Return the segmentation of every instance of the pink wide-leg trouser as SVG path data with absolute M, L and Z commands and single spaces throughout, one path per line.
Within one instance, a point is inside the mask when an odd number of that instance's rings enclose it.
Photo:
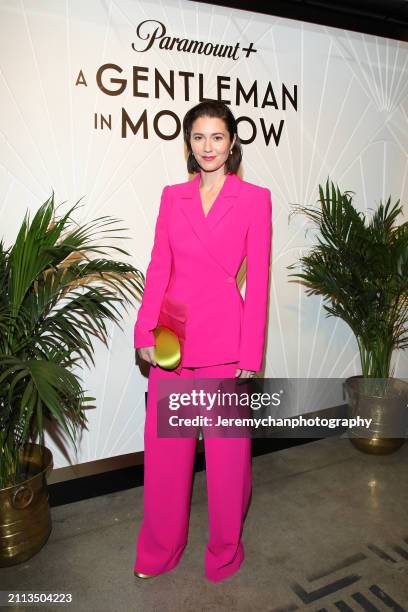
M 135 570 L 147 574 L 159 574 L 175 568 L 179 562 L 187 543 L 188 534 L 193 467 L 197 438 L 161 438 L 157 436 L 157 421 L 156 382 L 159 377 L 171 378 L 181 376 L 192 378 L 235 378 L 236 362 L 206 367 L 183 368 L 179 374 L 152 366 L 149 373 L 146 417 L 144 435 L 144 491 L 143 518 L 137 538 Z M 217 582 L 235 573 L 244 560 L 244 548 L 241 538 L 244 519 L 248 507 L 251 491 L 251 438 L 206 438 L 204 433 L 204 439 L 208 504 L 209 536 L 205 553 L 205 575 L 210 581 Z

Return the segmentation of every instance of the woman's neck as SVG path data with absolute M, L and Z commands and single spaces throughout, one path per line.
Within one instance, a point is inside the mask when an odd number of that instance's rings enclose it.
M 226 174 L 225 170 L 225 166 L 216 171 L 212 172 L 207 172 L 201 171 L 200 188 L 207 190 L 211 190 L 219 185 L 223 183 Z

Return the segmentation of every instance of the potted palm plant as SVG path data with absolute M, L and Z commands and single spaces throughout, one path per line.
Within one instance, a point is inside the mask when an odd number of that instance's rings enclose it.
M 91 362 L 94 366 L 92 338 L 98 338 L 107 345 L 106 320 L 119 321 L 122 315 L 117 307 L 127 304 L 143 292 L 144 276 L 130 264 L 109 258 L 109 249 L 127 256 L 127 252 L 120 247 L 106 244 L 109 239 L 124 238 L 112 217 L 105 216 L 81 225 L 74 222 L 72 214 L 80 202 L 75 203 L 65 214 L 57 218 L 53 194 L 36 212 L 31 224 L 27 212 L 13 245 L 7 249 L 0 241 L 0 545 L 0 566 L 12 565 L 27 560 L 43 546 L 51 530 L 46 477 L 52 467 L 52 454 L 44 445 L 44 430 L 47 420 L 52 421 L 76 445 L 76 434 L 87 424 L 86 403 L 96 399 L 85 395 L 74 367 Z
M 397 218 L 403 212 L 398 200 L 393 206 L 389 197 L 385 205 L 381 201 L 369 221 L 363 212 L 357 211 L 353 204 L 351 191 L 342 191 L 327 178 L 325 188 L 319 184 L 318 206 L 311 207 L 293 204 L 289 217 L 300 212 L 313 222 L 318 230 L 317 244 L 299 260 L 302 272 L 288 275 L 297 277 L 306 288 L 306 295 L 316 294 L 323 297 L 326 316 L 339 317 L 349 325 L 356 339 L 360 356 L 362 375 L 345 380 L 345 389 L 350 398 L 351 412 L 364 417 L 368 412 L 373 419 L 372 428 L 361 438 L 361 430 L 350 431 L 351 442 L 358 448 L 366 452 L 386 454 L 402 446 L 406 432 L 408 384 L 404 381 L 394 378 L 394 368 L 391 369 L 391 359 L 395 350 L 405 349 L 408 345 L 408 222 L 397 225 Z M 287 269 L 293 269 L 298 264 L 291 264 Z

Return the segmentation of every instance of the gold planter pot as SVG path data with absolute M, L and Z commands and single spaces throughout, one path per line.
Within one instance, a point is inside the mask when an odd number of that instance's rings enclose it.
M 26 561 L 36 554 L 43 546 L 49 537 L 52 527 L 46 476 L 52 470 L 53 464 L 52 454 L 49 449 L 40 445 L 27 443 L 20 456 L 27 478 L 14 485 L 0 490 L 0 567 L 10 566 Z
M 369 427 L 353 427 L 348 430 L 351 443 L 362 452 L 379 455 L 391 454 L 400 448 L 406 439 L 408 428 L 408 383 L 396 378 L 385 378 L 379 379 L 356 376 L 346 380 L 344 386 L 346 393 L 349 397 L 349 418 L 373 419 Z

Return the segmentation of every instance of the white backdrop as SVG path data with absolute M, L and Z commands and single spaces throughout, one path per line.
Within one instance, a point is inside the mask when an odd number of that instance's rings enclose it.
M 175 116 L 181 120 L 188 109 L 199 101 L 200 77 L 203 96 L 217 98 L 217 80 L 227 88 L 221 90 L 222 99 L 230 101 L 235 117 L 249 117 L 257 128 L 254 135 L 249 120 L 239 122 L 240 138 L 253 140 L 244 146 L 243 179 L 271 188 L 273 203 L 272 283 L 271 287 L 265 377 L 342 377 L 360 373 L 357 345 L 348 327 L 340 320 L 326 317 L 319 297 L 306 297 L 300 285 L 289 282 L 287 266 L 298 258 L 308 244 L 303 217 L 296 215 L 288 225 L 290 202 L 316 203 L 319 183 L 324 183 L 328 175 L 343 189 L 355 190 L 358 209 L 366 211 L 390 196 L 407 204 L 408 44 L 401 42 L 297 21 L 180 0 L 152 1 L 3 0 L 0 7 L 0 87 L 1 91 L 0 206 L 1 234 L 10 245 L 27 209 L 33 212 L 55 191 L 56 201 L 72 204 L 84 195 L 78 218 L 84 221 L 107 213 L 124 220 L 130 237 L 125 246 L 132 254 L 132 263 L 145 272 L 149 260 L 161 190 L 165 185 L 187 180 L 182 136 L 165 140 L 154 131 L 154 118 L 161 111 L 168 111 L 158 122 L 159 130 L 170 135 L 175 131 Z M 134 308 L 125 318 L 122 331 L 116 326 L 111 326 L 109 350 L 97 343 L 95 369 L 82 371 L 84 385 L 96 399 L 96 409 L 88 411 L 89 431 L 84 432 L 77 456 L 67 444 L 70 461 L 77 463 L 143 450 L 144 397 L 147 381 L 134 365 L 133 328 L 139 304 L 135 298 Z M 166 49 L 157 40 L 147 49 L 150 34 L 161 27 L 162 23 L 168 36 L 232 46 L 236 54 L 231 58 Z M 148 133 L 121 133 L 121 122 L 125 112 L 135 125 L 145 112 Z M 121 86 L 110 78 L 128 80 L 121 95 L 108 95 L 97 85 L 96 74 L 103 64 L 114 64 L 123 69 L 102 70 L 101 85 L 113 91 Z M 167 82 L 174 71 L 174 98 L 162 87 L 155 93 L 155 68 Z M 247 92 L 255 83 L 259 103 L 235 99 L 238 81 Z M 408 376 L 408 356 L 399 353 L 394 359 L 396 376 Z M 70 463 L 59 448 L 48 438 L 56 468 Z M 277 133 L 282 119 L 280 139 L 266 142 L 261 124 Z M 111 120 L 111 129 L 95 129 L 95 113 Z M 277 105 L 261 105 L 269 84 L 273 90 Z M 282 86 L 298 101 L 283 108 Z M 133 95 L 132 66 L 139 67 L 136 92 L 145 96 Z M 257 52 L 243 52 L 252 43 Z

